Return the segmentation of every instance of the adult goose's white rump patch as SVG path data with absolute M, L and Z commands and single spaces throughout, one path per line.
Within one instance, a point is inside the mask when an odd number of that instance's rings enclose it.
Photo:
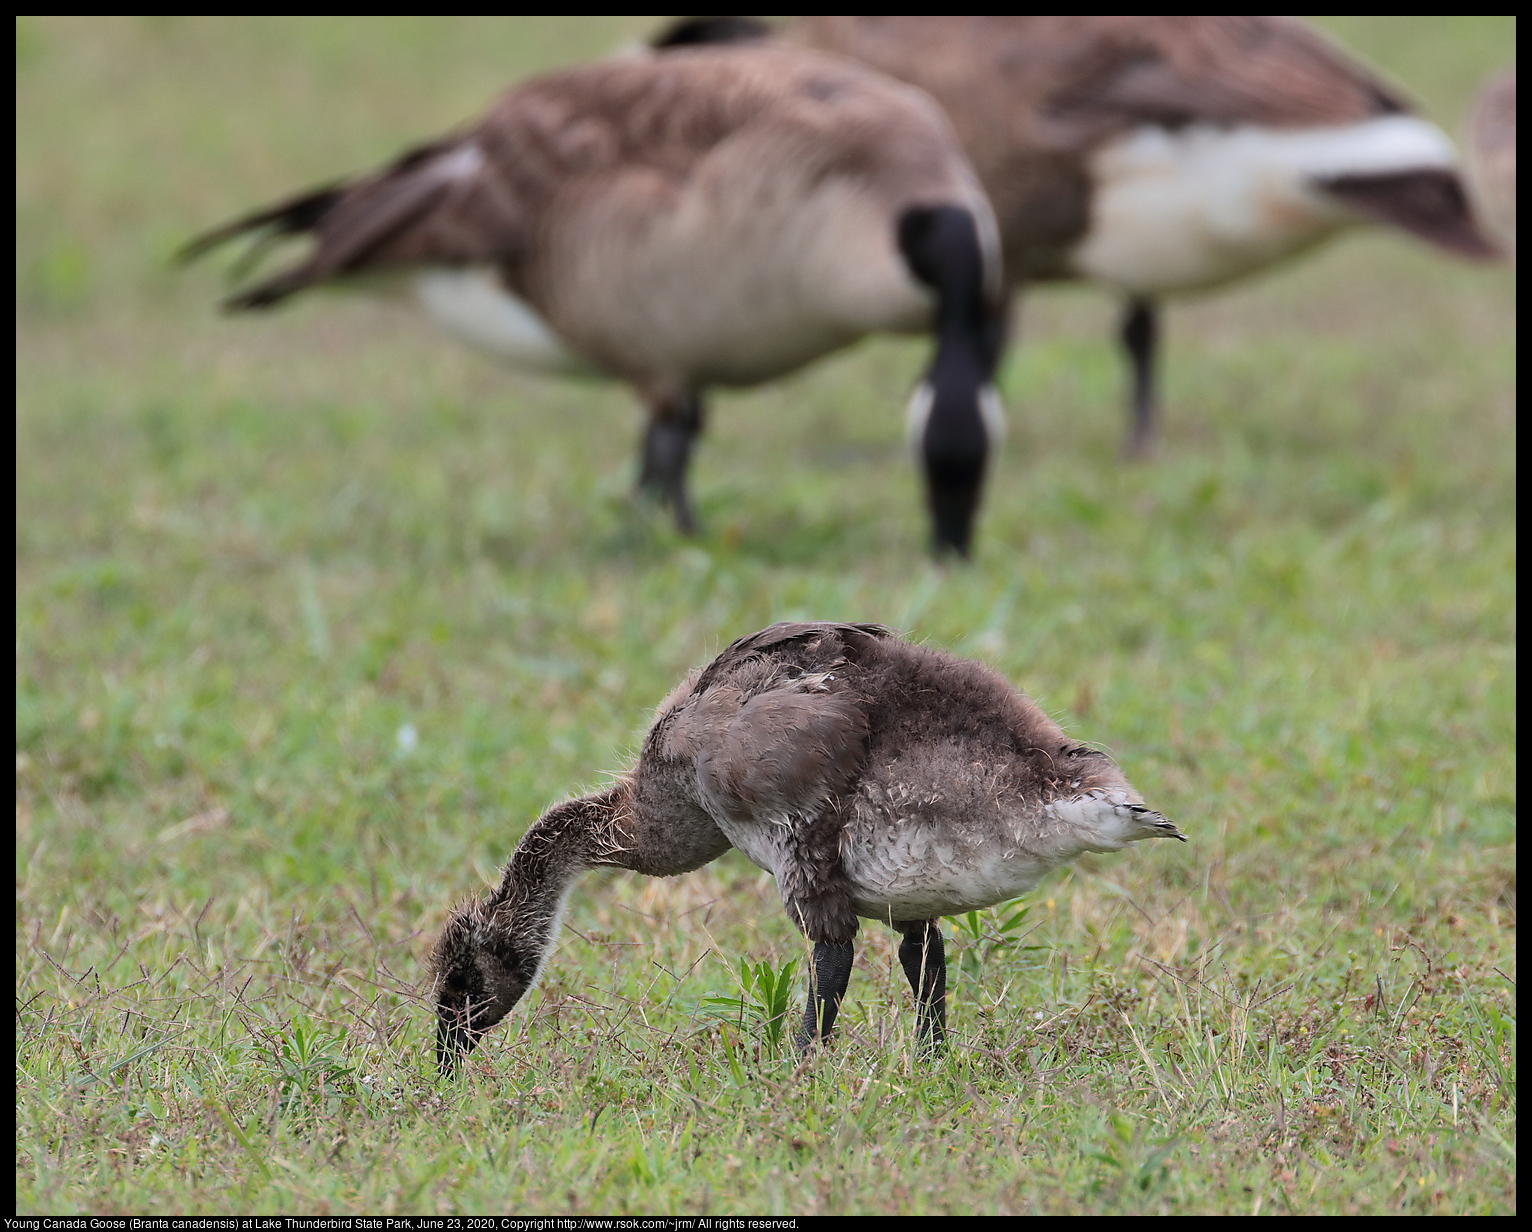
M 423 271 L 415 279 L 416 294 L 429 314 L 445 331 L 476 347 L 518 365 L 563 372 L 593 372 L 593 367 L 567 348 L 546 323 L 527 303 L 506 289 L 495 270 L 485 267 L 450 268 L 440 267 Z

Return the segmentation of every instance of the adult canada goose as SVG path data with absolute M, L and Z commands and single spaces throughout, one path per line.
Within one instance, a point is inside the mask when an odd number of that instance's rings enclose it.
M 804 16 L 774 31 L 779 42 L 839 52 L 928 90 L 946 109 L 996 209 L 1010 285 L 1078 277 L 1095 280 L 1126 296 L 1120 336 L 1132 365 L 1131 428 L 1124 452 L 1140 456 L 1152 446 L 1158 414 L 1155 378 L 1159 299 L 1222 285 L 1299 252 L 1348 225 L 1366 221 L 1395 225 L 1449 251 L 1478 258 L 1495 255 L 1469 214 L 1450 142 L 1438 128 L 1411 114 L 1403 98 L 1333 44 L 1294 19 L 1260 16 L 989 16 Z M 656 39 L 656 46 L 748 39 L 753 27 L 740 19 L 700 19 L 680 23 Z M 752 36 L 763 39 L 772 29 L 755 22 Z
M 617 58 L 539 78 L 511 89 L 476 124 L 408 152 L 380 171 L 304 193 L 210 231 L 185 250 L 193 257 L 236 236 L 313 236 L 310 254 L 228 300 L 233 309 L 267 308 L 315 284 L 395 274 L 447 330 L 508 360 L 551 368 L 590 367 L 631 383 L 650 411 L 642 458 L 642 484 L 669 502 L 683 531 L 694 528 L 685 477 L 708 385 L 747 386 L 780 376 L 874 331 L 936 332 L 936 356 L 910 407 L 922 455 L 937 547 L 967 554 L 990 440 L 998 428 L 999 403 L 989 383 L 999 344 L 1001 276 L 992 212 L 943 114 L 925 94 L 841 58 L 775 47 L 704 47 L 667 56 Z
M 1028 891 L 1047 873 L 1087 851 L 1110 852 L 1147 837 L 1184 838 L 1171 822 L 1147 808 L 1107 756 L 1072 740 L 995 671 L 901 639 L 876 624 L 780 623 L 738 640 L 680 684 L 660 706 L 635 765 L 606 790 L 553 806 L 529 828 L 507 865 L 498 889 L 453 911 L 434 950 L 439 1062 L 445 1072 L 527 993 L 548 957 L 571 884 L 587 868 L 607 865 L 665 877 L 696 869 L 735 847 L 776 878 L 788 916 L 814 944 L 809 1003 L 797 1043 L 804 1048 L 829 1035 L 849 978 L 859 917 L 881 921 L 905 935 L 898 954 L 917 1001 L 917 1039 L 938 1047 L 945 1035 L 945 961 L 938 917 L 987 906 Z
M 1480 91 L 1470 114 L 1465 134 L 1466 168 L 1472 197 L 1479 217 L 1493 236 L 1513 256 L 1516 246 L 1516 71 L 1513 67 L 1492 78 Z

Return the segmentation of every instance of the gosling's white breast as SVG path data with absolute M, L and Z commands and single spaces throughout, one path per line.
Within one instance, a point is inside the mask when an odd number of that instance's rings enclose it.
M 856 799 L 840 840 L 841 861 L 851 885 L 858 914 L 887 922 L 932 918 L 982 907 L 1025 893 L 1054 866 L 1045 844 L 1039 844 L 1035 820 L 1025 820 L 1012 801 L 1001 802 L 978 777 L 971 783 L 944 781 L 938 785 L 892 781 L 866 783 Z
M 1452 145 L 1438 128 L 1413 116 L 1392 115 L 1347 126 L 1281 131 L 1250 126 L 1228 129 L 1196 124 L 1177 131 L 1146 125 L 1097 152 L 1090 167 L 1095 188 L 1088 233 L 1070 257 L 1075 272 L 1141 295 L 1193 290 L 1228 281 L 1312 244 L 1355 218 L 1315 183 L 1325 178 L 1453 167 Z
M 1056 865 L 998 833 L 990 842 L 955 841 L 942 828 L 911 819 L 885 834 L 881 843 L 869 844 L 850 834 L 842 846 L 843 865 L 851 882 L 856 910 L 860 916 L 889 922 L 935 918 L 988 906 L 1025 893 Z

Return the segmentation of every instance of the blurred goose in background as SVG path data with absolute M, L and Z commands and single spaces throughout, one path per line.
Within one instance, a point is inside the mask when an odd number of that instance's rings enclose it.
M 1477 213 L 1487 230 L 1514 257 L 1516 244 L 1516 71 L 1513 67 L 1491 79 L 1481 90 L 1475 101 L 1466 126 L 1465 141 L 1467 179 Z
M 936 356 L 910 404 L 911 427 L 924 468 L 936 547 L 967 555 L 990 443 L 1000 429 L 1000 406 L 990 382 L 1003 331 L 1000 250 L 991 208 L 941 109 L 920 91 L 839 57 L 776 47 L 704 47 L 671 55 L 616 58 L 533 80 L 510 90 L 474 125 L 408 152 L 380 171 L 310 191 L 218 227 L 187 246 L 189 259 L 240 235 L 313 237 L 309 255 L 230 298 L 232 309 L 267 308 L 317 284 L 395 274 L 445 330 L 506 360 L 554 370 L 592 369 L 629 382 L 648 408 L 640 484 L 670 504 L 683 532 L 695 529 L 686 476 L 709 385 L 748 386 L 783 375 L 875 331 L 936 333 Z
M 1395 226 L 1452 253 L 1488 258 L 1497 252 L 1473 223 L 1448 138 L 1435 126 L 1413 115 L 1400 95 L 1315 30 L 1291 18 L 1256 16 L 818 16 L 798 18 L 776 29 L 744 18 L 685 19 L 654 40 L 657 47 L 763 38 L 845 54 L 925 89 L 944 105 L 994 205 L 1010 284 L 1086 277 L 1118 291 L 1127 299 L 1120 336 L 1132 364 L 1131 427 L 1124 453 L 1142 456 L 1153 444 L 1159 410 L 1155 379 L 1159 299 L 1226 284 L 1312 246 L 1342 228 L 1366 221 Z
M 495 890 L 452 911 L 433 952 L 438 1064 L 447 1073 L 529 992 L 553 947 L 562 910 L 575 880 L 590 867 L 618 867 L 653 876 L 679 876 L 736 848 L 776 879 L 787 915 L 814 945 L 809 1000 L 797 1043 L 804 1050 L 830 1036 L 851 972 L 858 919 L 878 920 L 903 934 L 898 956 L 916 999 L 916 1038 L 923 1048 L 940 1048 L 945 1040 L 945 956 L 937 919 L 1011 899 L 1086 852 L 1115 852 L 1143 839 L 1184 837 L 1173 823 L 1147 807 L 1107 755 L 1069 739 L 1031 700 L 986 666 L 903 640 L 877 624 L 779 623 L 734 642 L 662 701 L 635 765 L 606 790 L 553 806 L 527 829 Z

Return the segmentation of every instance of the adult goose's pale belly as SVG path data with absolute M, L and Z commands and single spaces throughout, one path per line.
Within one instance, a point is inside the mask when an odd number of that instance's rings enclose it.
M 441 267 L 422 271 L 415 279 L 415 293 L 428 314 L 446 332 L 476 348 L 515 365 L 553 372 L 592 374 L 599 370 L 568 347 L 529 304 L 505 288 L 496 271 L 488 267 Z
M 617 370 L 663 374 L 695 386 L 718 384 L 747 386 L 777 377 L 849 344 L 864 332 L 861 321 L 837 319 L 832 306 L 804 305 L 770 289 L 752 302 L 745 290 L 723 298 L 700 277 L 671 303 L 661 294 L 645 304 L 641 312 L 620 314 L 610 323 L 599 320 L 606 305 L 595 305 L 583 324 L 595 334 L 601 351 L 614 359 Z M 424 271 L 415 277 L 415 294 L 440 329 L 477 349 L 516 366 L 553 373 L 614 376 L 569 343 L 528 303 L 506 289 L 494 270 L 486 267 L 441 268 Z M 918 290 L 899 286 L 899 296 L 872 326 L 917 328 L 929 306 Z
M 896 246 L 895 226 L 884 203 L 842 187 L 773 183 L 769 170 L 737 165 L 719 157 L 666 210 L 644 220 L 641 244 L 631 238 L 632 224 L 610 217 L 602 200 L 581 205 L 580 244 L 560 243 L 532 279 L 545 289 L 545 317 L 569 344 L 632 378 L 668 381 L 696 388 L 714 385 L 747 386 L 785 375 L 872 332 L 925 331 L 932 323 L 934 296 L 913 276 Z M 727 163 L 740 177 L 720 185 L 722 169 L 714 163 Z

